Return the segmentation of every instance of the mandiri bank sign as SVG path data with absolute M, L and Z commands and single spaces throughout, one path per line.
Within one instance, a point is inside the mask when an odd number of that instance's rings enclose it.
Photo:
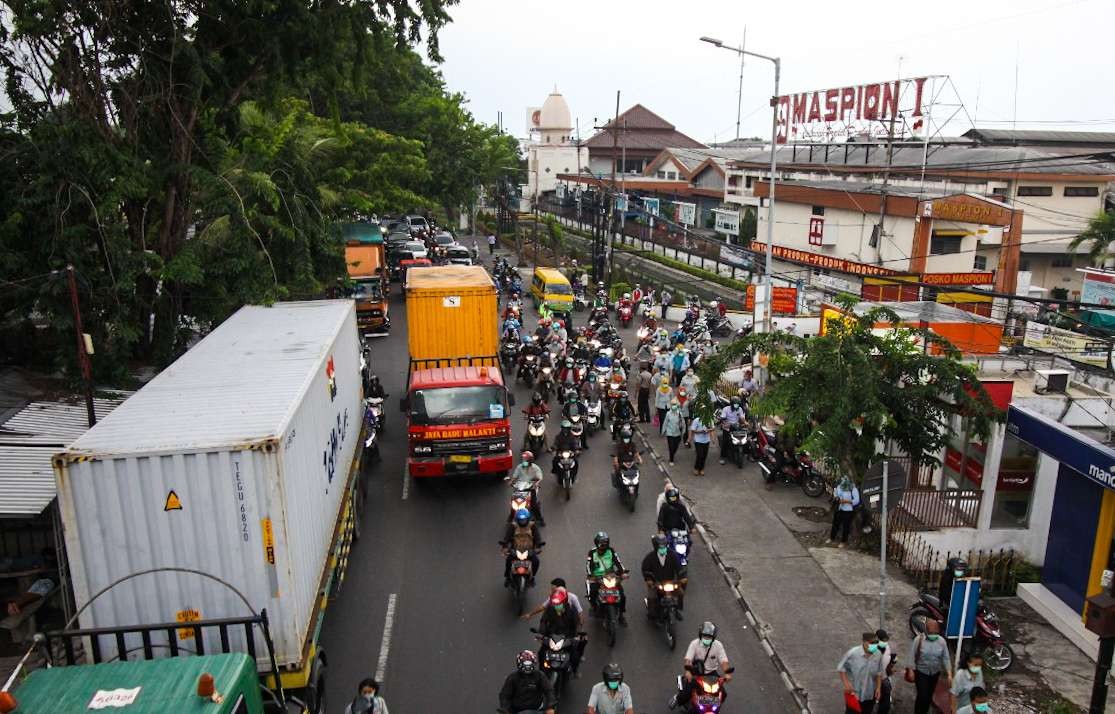
M 785 143 L 790 140 L 837 138 L 863 133 L 886 134 L 890 120 L 895 120 L 895 135 L 902 135 L 907 129 L 915 131 L 922 128 L 924 121 L 927 77 L 914 78 L 810 91 L 778 97 L 778 143 Z M 908 128 L 903 119 L 910 121 Z

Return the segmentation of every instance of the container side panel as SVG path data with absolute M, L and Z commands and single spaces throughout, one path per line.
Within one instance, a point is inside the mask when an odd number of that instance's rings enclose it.
M 451 294 L 432 294 L 428 292 L 408 292 L 407 302 L 410 355 L 414 359 L 450 358 L 468 356 L 493 355 L 498 353 L 498 311 L 495 291 L 470 289 Z

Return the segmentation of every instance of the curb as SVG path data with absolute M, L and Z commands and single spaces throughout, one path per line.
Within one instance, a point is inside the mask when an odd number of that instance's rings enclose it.
M 784 684 L 799 706 L 801 714 L 812 714 L 808 704 L 808 692 L 796 684 L 792 675 L 775 650 L 767 634 L 767 628 L 760 626 L 759 622 L 733 578 L 732 573 L 724 562 L 722 556 L 690 501 L 689 508 L 697 522 L 696 529 L 729 588 L 735 597 L 755 635 L 781 677 Z M 646 449 L 664 478 L 669 479 L 670 474 L 662 459 L 650 442 L 640 425 L 635 423 L 636 430 Z

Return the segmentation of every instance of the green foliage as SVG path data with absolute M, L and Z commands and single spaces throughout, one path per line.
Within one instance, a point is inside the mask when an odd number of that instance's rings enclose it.
M 620 298 L 625 293 L 631 292 L 632 286 L 625 282 L 614 282 L 609 289 L 609 296 L 611 301 L 614 302 Z
M 1115 212 L 1101 212 L 1091 219 L 1086 229 L 1076 236 L 1069 244 L 1070 249 L 1074 249 L 1081 245 L 1087 244 L 1092 265 L 1101 266 L 1108 258 L 1113 257 L 1113 249 L 1115 249 Z
M 974 368 L 961 362 L 959 353 L 951 344 L 927 331 L 900 327 L 898 316 L 889 308 L 875 307 L 857 316 L 829 320 L 824 335 L 806 339 L 784 333 L 754 334 L 736 340 L 702 365 L 698 372 L 703 383 L 716 383 L 725 370 L 737 364 L 741 355 L 757 351 L 771 356 L 771 382 L 754 406 L 759 415 L 780 414 L 785 420 L 785 429 L 806 449 L 823 459 L 829 466 L 860 481 L 884 444 L 890 443 L 922 464 L 933 464 L 950 437 L 952 416 L 964 414 L 974 435 L 987 436 L 993 421 L 1001 418 L 978 379 Z M 698 394 L 696 412 L 708 418 L 714 407 L 707 393 Z M 836 300 L 849 316 L 858 298 L 842 294 Z M 913 338 L 924 340 L 931 349 L 923 350 Z M 886 330 L 875 330 L 876 324 L 890 324 Z
M 709 281 L 734 290 L 745 292 L 748 286 L 746 282 L 725 277 L 713 272 L 693 266 L 681 261 L 670 258 L 648 251 L 638 250 L 617 246 L 617 249 L 634 254 L 640 257 L 684 272 L 704 280 Z
M 560 258 L 565 251 L 563 227 L 555 217 L 548 214 L 544 216 L 544 222 L 546 227 L 548 242 L 556 257 Z
M 740 224 L 740 239 L 744 241 L 750 241 L 755 240 L 757 232 L 757 220 L 756 209 L 752 207 L 745 207 L 742 213 Z

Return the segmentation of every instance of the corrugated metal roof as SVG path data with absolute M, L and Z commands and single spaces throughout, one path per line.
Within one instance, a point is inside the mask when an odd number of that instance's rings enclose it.
M 69 451 L 102 454 L 226 447 L 280 436 L 318 369 L 323 369 L 338 334 L 354 312 L 352 300 L 323 300 L 243 307 L 109 415 L 73 443 Z
M 41 513 L 56 496 L 56 487 L 51 458 L 60 450 L 51 446 L 0 446 L 0 516 L 35 516 Z
M 0 445 L 52 445 L 56 447 L 66 447 L 88 430 L 86 406 L 83 400 L 63 402 L 34 401 L 28 404 L 0 426 Z M 128 391 L 112 392 L 117 396 L 102 398 L 94 397 L 94 411 L 98 419 L 106 416 L 134 392 Z
M 1001 324 L 999 321 L 962 310 L 946 304 L 929 301 L 885 302 L 874 302 L 867 301 L 856 303 L 854 311 L 861 315 L 874 307 L 884 307 L 894 311 L 903 322 L 943 322 L 997 324 Z
M 1024 144 L 1030 142 L 1046 144 L 1060 144 L 1084 146 L 1115 146 L 1115 132 L 1066 131 L 1060 130 L 1028 130 L 975 128 L 965 132 L 964 136 L 977 141 L 992 143 L 1007 143 Z

